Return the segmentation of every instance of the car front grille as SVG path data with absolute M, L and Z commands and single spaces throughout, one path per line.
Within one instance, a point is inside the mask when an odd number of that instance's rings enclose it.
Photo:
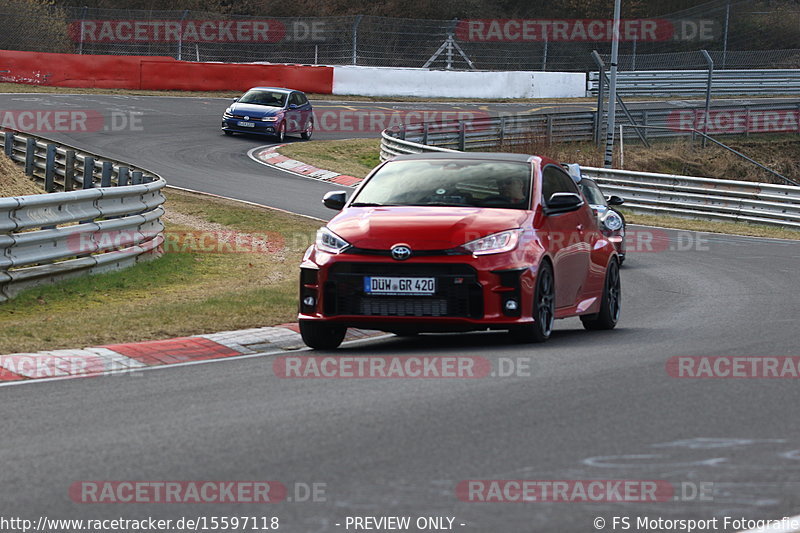
M 354 263 L 340 262 L 331 267 L 324 288 L 324 311 L 326 315 L 386 316 L 391 317 L 458 317 L 481 318 L 483 314 L 483 300 L 481 287 L 477 280 L 477 273 L 471 266 L 460 264 L 403 264 L 381 263 Z M 363 276 L 424 277 L 435 277 L 437 286 L 435 295 L 419 296 L 402 295 L 394 296 L 365 294 L 363 290 Z

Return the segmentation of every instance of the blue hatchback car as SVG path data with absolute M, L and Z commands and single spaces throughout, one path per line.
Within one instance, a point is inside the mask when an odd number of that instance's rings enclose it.
M 237 133 L 245 133 L 275 136 L 279 142 L 283 142 L 287 133 L 299 133 L 303 139 L 311 139 L 314 126 L 313 107 L 303 92 L 284 88 L 262 87 L 250 88 L 243 96 L 234 100 L 233 104 L 224 111 L 221 128 L 226 135 Z

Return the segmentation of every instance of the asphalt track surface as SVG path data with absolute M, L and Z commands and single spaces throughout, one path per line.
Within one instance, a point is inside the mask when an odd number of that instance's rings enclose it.
M 576 318 L 560 321 L 550 342 L 536 347 L 510 344 L 502 333 L 386 338 L 346 346 L 335 353 L 344 356 L 471 356 L 488 358 L 496 371 L 502 360 L 530 365 L 513 376 L 472 379 L 283 379 L 276 377 L 271 356 L 144 372 L 137 375 L 40 383 L 0 388 L 4 428 L 0 440 L 0 515 L 30 518 L 171 518 L 209 516 L 278 516 L 282 531 L 311 532 L 344 531 L 347 516 L 455 516 L 454 529 L 481 532 L 590 532 L 599 516 L 611 532 L 613 517 L 681 519 L 719 519 L 718 532 L 724 517 L 766 519 L 800 513 L 800 427 L 797 423 L 798 381 L 791 379 L 687 379 L 670 377 L 665 364 L 674 356 L 798 356 L 797 318 L 800 313 L 800 244 L 789 242 L 652 229 L 656 252 L 631 251 L 623 272 L 623 316 L 616 331 L 587 333 Z M 76 105 L 82 108 L 142 110 L 144 131 L 64 135 L 73 144 L 144 166 L 163 174 L 170 183 L 318 216 L 331 216 L 315 206 L 328 185 L 270 170 L 247 159 L 246 150 L 270 141 L 241 137 L 225 138 L 216 129 L 221 101 L 102 97 L 22 96 L 0 96 L 3 108 Z M 325 483 L 325 501 L 255 504 L 77 504 L 68 497 L 69 485 L 80 480 L 278 480 L 293 491 L 294 483 Z M 458 482 L 469 480 L 665 480 L 687 493 L 683 501 L 614 503 L 473 503 L 460 501 L 455 492 Z M 688 496 L 700 485 L 713 488 L 704 498 Z

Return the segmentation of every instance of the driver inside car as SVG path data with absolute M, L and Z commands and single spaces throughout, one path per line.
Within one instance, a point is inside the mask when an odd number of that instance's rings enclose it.
M 513 204 L 524 204 L 527 200 L 527 195 L 525 189 L 525 180 L 520 177 L 511 177 L 498 181 L 499 195 L 503 198 L 508 199 Z

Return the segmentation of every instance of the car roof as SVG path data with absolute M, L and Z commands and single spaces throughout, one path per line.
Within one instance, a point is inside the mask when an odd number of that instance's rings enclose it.
M 267 87 L 260 86 L 258 87 L 253 87 L 247 90 L 267 90 L 287 93 L 294 92 L 294 90 L 285 88 Z
M 392 161 L 419 160 L 445 160 L 449 159 L 472 160 L 482 160 L 503 161 L 529 163 L 534 158 L 540 156 L 534 156 L 526 154 L 489 152 L 427 152 L 425 153 L 401 155 L 394 157 Z M 542 157 L 543 163 L 555 163 L 547 158 Z

